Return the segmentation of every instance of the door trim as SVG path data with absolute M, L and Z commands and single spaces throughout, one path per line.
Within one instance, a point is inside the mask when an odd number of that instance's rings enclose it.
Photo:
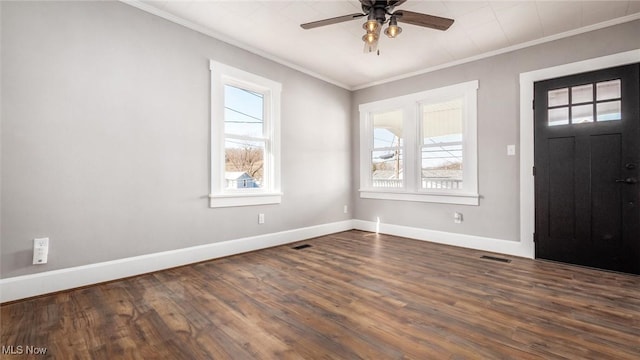
M 535 258 L 535 248 L 533 240 L 533 234 L 535 230 L 535 195 L 534 178 L 532 172 L 534 164 L 534 112 L 532 107 L 534 96 L 534 82 L 570 75 L 640 62 L 640 49 L 629 51 L 591 59 L 537 70 L 520 74 L 520 201 L 520 243 L 522 247 L 522 252 L 528 254 L 530 258 Z

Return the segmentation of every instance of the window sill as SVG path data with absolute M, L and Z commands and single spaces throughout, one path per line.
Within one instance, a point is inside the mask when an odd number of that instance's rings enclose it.
M 424 202 L 450 204 L 468 205 L 479 206 L 479 194 L 463 193 L 414 193 L 384 190 L 364 190 L 360 189 L 360 198 L 403 201 Z
M 239 194 L 233 194 L 226 193 L 222 194 L 209 194 L 210 208 L 230 207 L 249 206 L 258 205 L 277 204 L 281 203 L 282 193 L 261 193 Z

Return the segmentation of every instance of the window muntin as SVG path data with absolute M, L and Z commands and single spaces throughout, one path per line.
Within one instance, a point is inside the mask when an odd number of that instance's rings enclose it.
M 476 137 L 477 95 L 478 81 L 470 82 L 360 105 L 361 133 L 360 140 L 360 197 L 367 198 L 446 203 L 472 205 L 479 205 L 477 186 L 477 141 Z M 375 122 L 391 113 L 395 113 L 396 123 L 402 123 L 402 136 L 392 140 L 391 126 L 383 121 Z M 385 173 L 380 172 L 378 165 L 384 159 L 396 167 L 390 166 L 393 171 Z
M 268 79 L 222 64 L 211 61 L 212 100 L 211 149 L 211 182 L 210 207 L 238 206 L 279 203 L 281 198 L 279 168 L 279 117 L 281 85 Z
M 621 92 L 621 79 L 612 80 L 592 83 L 547 91 L 547 109 L 548 125 L 553 126 L 622 120 L 621 109 L 622 105 Z

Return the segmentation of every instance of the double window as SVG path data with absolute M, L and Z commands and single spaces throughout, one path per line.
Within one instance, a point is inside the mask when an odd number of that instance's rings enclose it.
M 361 197 L 369 198 L 478 205 L 476 120 L 477 114 L 477 80 L 460 84 L 399 97 L 360 105 L 361 133 L 361 157 L 360 161 Z
M 211 115 L 211 184 L 210 207 L 220 207 L 281 203 L 280 185 L 279 126 L 280 120 L 280 102 L 281 84 L 276 82 L 226 65 L 210 61 L 212 102 Z

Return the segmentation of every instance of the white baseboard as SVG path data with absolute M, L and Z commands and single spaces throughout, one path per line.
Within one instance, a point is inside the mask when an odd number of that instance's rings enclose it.
M 255 236 L 197 246 L 127 258 L 99 263 L 15 277 L 0 279 L 0 303 L 46 294 L 123 278 L 203 261 L 266 248 L 352 229 L 354 228 L 352 219 L 338 222 Z
M 290 243 L 311 238 L 353 229 L 376 232 L 426 241 L 529 258 L 534 258 L 533 244 L 439 231 L 361 220 L 347 220 L 338 222 L 249 237 L 168 251 L 93 264 L 15 277 L 0 279 L 0 303 L 7 302 L 133 276 L 165 269 Z
M 375 232 L 443 244 L 510 255 L 528 258 L 534 258 L 533 243 L 529 244 L 518 241 L 505 240 L 462 234 L 431 230 L 398 225 L 379 223 L 362 220 L 353 220 L 353 227 L 359 230 Z

